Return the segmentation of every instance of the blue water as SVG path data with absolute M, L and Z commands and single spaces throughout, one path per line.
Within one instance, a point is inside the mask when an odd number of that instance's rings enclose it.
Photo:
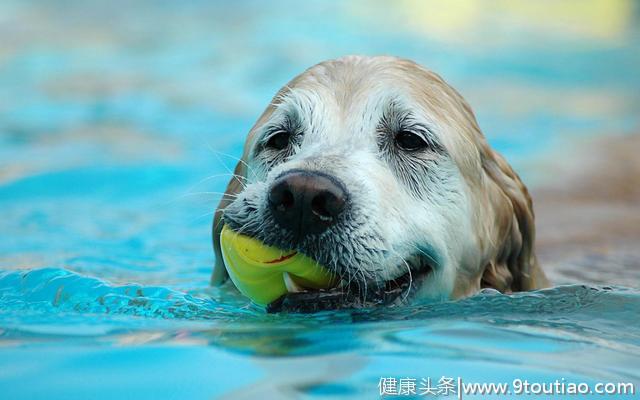
M 44 269 L 27 272 L 14 270 L 0 275 L 0 306 L 3 324 L 2 373 L 0 377 L 5 398 L 209 398 L 216 395 L 249 396 L 263 393 L 268 396 L 353 397 L 373 398 L 379 393 L 377 385 L 381 377 L 458 377 L 477 382 L 506 382 L 518 378 L 547 383 L 563 378 L 570 382 L 637 382 L 640 335 L 637 318 L 640 313 L 640 290 L 576 285 L 508 296 L 490 292 L 460 301 L 441 304 L 419 304 L 400 308 L 327 312 L 311 315 L 270 315 L 244 305 L 243 300 L 224 289 L 183 292 L 162 287 L 133 284 L 115 287 L 95 278 L 83 276 L 61 269 Z M 229 302 L 220 302 L 220 296 L 231 297 Z M 34 384 L 25 385 L 29 376 Z
M 550 154 L 576 140 L 637 133 L 640 122 L 640 12 L 634 2 L 618 1 L 600 9 L 594 0 L 538 9 L 533 3 L 498 2 L 487 8 L 460 2 L 429 3 L 311 2 L 95 2 L 6 0 L 0 3 L 0 342 L 0 399 L 120 399 L 298 398 L 377 398 L 380 379 L 461 377 L 468 382 L 510 382 L 516 378 L 537 382 L 633 382 L 640 386 L 640 290 L 578 281 L 539 292 L 504 295 L 487 292 L 462 301 L 387 309 L 325 312 L 310 316 L 265 314 L 229 288 L 207 287 L 213 261 L 209 232 L 212 214 L 250 127 L 281 84 L 317 61 L 346 54 L 392 54 L 411 58 L 438 71 L 470 101 L 491 144 L 505 155 L 532 188 L 549 180 L 545 167 Z

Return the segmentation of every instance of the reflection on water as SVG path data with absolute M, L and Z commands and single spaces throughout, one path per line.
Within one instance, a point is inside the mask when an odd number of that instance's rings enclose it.
M 518 376 L 549 383 L 562 376 L 569 380 L 640 380 L 636 370 L 640 342 L 638 290 L 603 285 L 638 286 L 640 194 L 632 189 L 640 168 L 636 155 L 640 109 L 640 10 L 636 2 L 595 0 L 552 2 L 501 1 L 297 2 L 104 2 L 7 0 L 0 3 L 0 228 L 0 327 L 0 388 L 6 398 L 204 398 L 226 396 L 372 398 L 381 376 L 462 376 L 469 380 L 502 382 Z M 323 59 L 352 54 L 392 54 L 411 58 L 439 72 L 469 100 L 489 141 L 508 158 L 531 188 L 537 208 L 539 254 L 557 282 L 600 284 L 564 286 L 540 292 L 508 296 L 485 293 L 465 301 L 376 310 L 345 311 L 308 316 L 265 315 L 229 289 L 206 288 L 213 261 L 208 231 L 213 209 L 241 150 L 244 135 L 278 88 L 300 71 Z

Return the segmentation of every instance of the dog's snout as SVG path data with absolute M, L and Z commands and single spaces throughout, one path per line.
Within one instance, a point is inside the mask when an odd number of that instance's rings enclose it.
M 347 195 L 345 188 L 339 181 L 325 174 L 314 172 L 296 170 L 287 173 L 278 178 L 271 187 L 269 194 L 269 206 L 276 221 L 280 226 L 291 231 L 295 237 L 301 238 L 310 234 L 318 234 L 323 232 L 333 225 L 345 208 Z

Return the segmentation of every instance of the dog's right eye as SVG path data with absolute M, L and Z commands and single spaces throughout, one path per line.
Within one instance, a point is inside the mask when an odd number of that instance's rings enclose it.
M 282 150 L 286 149 L 289 145 L 291 134 L 287 131 L 281 130 L 271 135 L 271 136 L 266 143 L 266 147 L 275 150 Z
M 422 137 L 415 133 L 405 130 L 401 130 L 395 137 L 395 141 L 399 148 L 406 151 L 416 151 L 428 148 L 429 146 L 428 142 Z

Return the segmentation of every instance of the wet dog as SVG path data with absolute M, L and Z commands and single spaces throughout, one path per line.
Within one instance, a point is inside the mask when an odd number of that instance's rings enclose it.
M 222 224 L 276 247 L 296 250 L 312 258 L 341 277 L 341 300 L 347 292 L 364 305 L 399 287 L 403 298 L 455 299 L 473 294 L 484 287 L 506 292 L 536 289 L 546 285 L 546 279 L 538 264 L 534 249 L 535 228 L 532 201 L 525 186 L 505 160 L 488 145 L 466 100 L 436 74 L 410 61 L 391 57 L 369 57 L 351 56 L 320 63 L 299 75 L 281 89 L 249 132 L 241 159 L 217 211 L 213 226 L 216 263 L 212 279 L 214 285 L 227 279 L 218 241 Z M 305 301 L 321 301 L 322 296 L 303 294 Z

